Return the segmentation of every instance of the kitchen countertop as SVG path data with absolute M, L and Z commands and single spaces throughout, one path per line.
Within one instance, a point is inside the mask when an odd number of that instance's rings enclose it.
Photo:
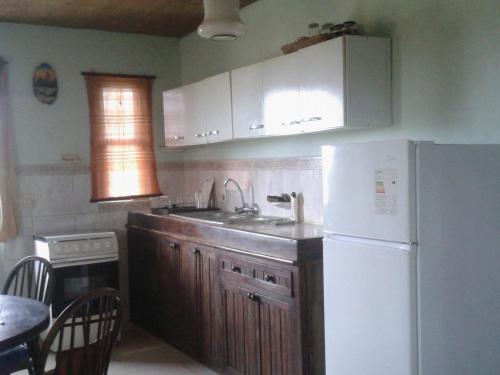
M 323 239 L 323 227 L 319 225 L 305 223 L 295 224 L 274 225 L 270 224 L 212 224 L 208 223 L 206 224 L 232 230 L 241 231 L 285 239 L 294 240 L 298 241 L 308 239 Z M 195 220 L 177 215 L 170 215 L 171 218 L 193 222 Z
M 192 240 L 210 246 L 244 251 L 293 262 L 310 259 L 321 255 L 322 249 L 323 226 L 305 223 L 297 224 L 274 225 L 258 223 L 218 224 L 175 215 L 162 215 L 140 212 L 129 212 L 128 228 L 137 228 L 177 238 L 181 240 Z

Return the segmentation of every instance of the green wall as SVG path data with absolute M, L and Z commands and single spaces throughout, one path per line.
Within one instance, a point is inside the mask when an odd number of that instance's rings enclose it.
M 248 28 L 248 35 L 234 42 L 220 43 L 203 40 L 193 33 L 181 39 L 180 46 L 183 83 L 189 83 L 220 72 L 280 55 L 280 47 L 307 33 L 307 25 L 311 22 L 340 22 L 355 19 L 362 27 L 362 34 L 391 37 L 393 42 L 393 100 L 394 126 L 386 129 L 349 132 L 345 131 L 205 146 L 191 149 L 183 153 L 186 159 L 204 159 L 319 155 L 321 144 L 396 138 L 407 138 L 452 143 L 500 143 L 500 103 L 499 99 L 500 79 L 500 6 L 498 0 L 398 0 L 260 0 L 241 11 Z
M 161 94 L 163 90 L 180 84 L 180 74 L 179 43 L 177 39 L 118 33 L 50 27 L 0 23 L 0 55 L 9 62 L 9 93 L 12 111 L 11 116 L 14 129 L 17 163 L 23 165 L 29 164 L 62 163 L 60 155 L 64 153 L 75 153 L 80 155 L 84 162 L 89 162 L 90 131 L 87 98 L 84 80 L 81 71 L 157 75 L 154 86 L 153 118 L 157 150 L 163 142 L 163 114 Z M 51 63 L 59 79 L 59 94 L 57 100 L 51 105 L 42 104 L 33 96 L 32 79 L 34 68 L 41 62 Z M 172 158 L 177 154 L 168 155 L 157 153 L 160 160 L 165 157 Z

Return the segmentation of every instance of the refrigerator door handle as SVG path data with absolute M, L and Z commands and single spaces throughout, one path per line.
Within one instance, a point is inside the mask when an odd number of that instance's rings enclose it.
M 324 239 L 340 241 L 348 243 L 354 243 L 377 246 L 378 245 L 382 245 L 386 247 L 394 248 L 396 250 L 407 251 L 411 251 L 417 244 L 417 242 L 405 243 L 386 241 L 353 237 L 334 234 L 330 232 L 324 231 Z

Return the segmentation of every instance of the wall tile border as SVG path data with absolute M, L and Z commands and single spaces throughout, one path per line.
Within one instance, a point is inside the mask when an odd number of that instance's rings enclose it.
M 157 164 L 157 171 L 192 171 L 201 170 L 270 170 L 276 169 L 299 170 L 322 170 L 322 157 L 317 157 L 270 158 L 215 160 L 187 161 L 161 162 Z M 16 168 L 17 175 L 24 176 L 49 175 L 69 175 L 86 174 L 90 173 L 90 166 L 83 164 L 41 164 L 39 165 L 21 165 Z
M 269 170 L 277 169 L 298 170 L 322 170 L 322 157 L 295 157 L 293 158 L 255 159 L 227 160 L 197 161 L 188 161 L 184 163 L 185 170 L 193 171 L 196 170 Z

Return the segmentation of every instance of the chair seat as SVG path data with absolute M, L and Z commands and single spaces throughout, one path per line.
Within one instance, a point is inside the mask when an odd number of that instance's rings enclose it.
M 25 369 L 29 366 L 30 360 L 29 352 L 27 346 L 23 344 L 16 347 L 0 353 L 0 374 L 10 373 Z

